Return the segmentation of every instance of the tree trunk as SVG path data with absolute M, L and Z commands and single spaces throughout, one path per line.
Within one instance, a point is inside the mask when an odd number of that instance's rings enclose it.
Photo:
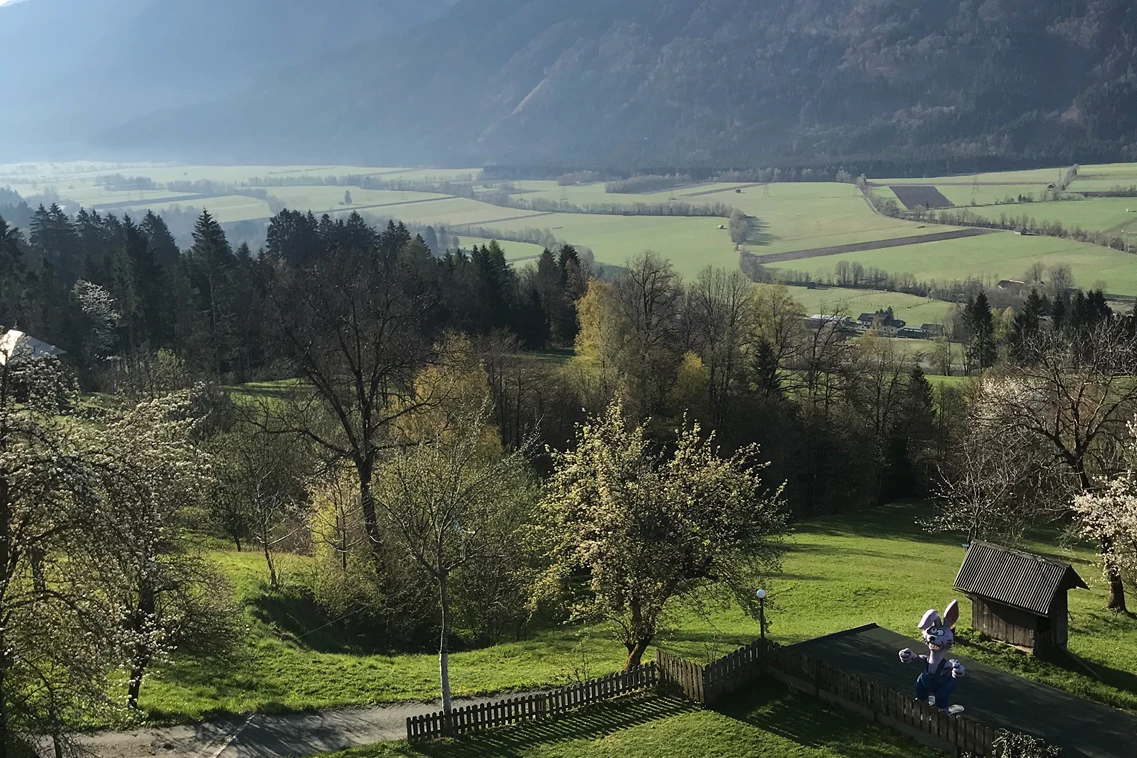
M 135 641 L 131 672 L 128 688 L 128 707 L 133 710 L 137 709 L 142 681 L 152 656 L 148 642 L 144 638 Z M 139 605 L 134 614 L 133 631 L 137 634 L 141 634 L 145 628 L 148 619 L 152 617 L 156 609 L 156 599 L 155 592 L 149 586 L 145 586 L 140 589 L 140 598 Z
M 372 555 L 378 569 L 382 569 L 382 554 L 381 537 L 372 485 L 372 479 L 374 471 L 374 461 L 356 461 L 356 466 L 360 490 L 360 502 L 364 518 L 364 525 L 371 544 Z
M 1110 588 L 1107 609 L 1113 611 L 1123 613 L 1127 611 L 1124 587 L 1120 573 L 1107 556 L 1112 552 L 1112 540 L 1106 537 L 1101 537 L 1101 550 L 1106 566 L 1106 573 Z
M 629 652 L 624 665 L 624 673 L 640 666 L 642 662 L 642 657 L 649 647 L 651 639 L 636 639 L 628 648 Z
M 267 541 L 264 544 L 264 554 L 270 575 L 270 587 L 274 588 L 278 588 L 278 577 L 275 570 L 275 566 Z
M 452 710 L 449 674 L 449 650 L 450 616 L 448 585 L 448 576 L 444 573 L 439 576 L 440 605 L 442 617 L 439 652 L 440 679 L 443 710 L 448 720 Z
M 271 552 L 269 542 L 269 528 L 267 523 L 262 522 L 261 537 L 264 555 L 270 574 L 270 587 L 275 588 L 278 586 L 278 579 L 273 558 Z

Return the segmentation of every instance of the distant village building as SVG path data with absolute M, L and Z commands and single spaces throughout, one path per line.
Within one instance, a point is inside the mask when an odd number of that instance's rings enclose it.
M 866 330 L 875 328 L 882 333 L 891 336 L 895 336 L 896 332 L 906 326 L 906 322 L 891 315 L 891 308 L 887 311 L 879 311 L 872 313 L 861 313 L 857 320 L 857 325 L 862 329 Z
M 930 338 L 936 338 L 944 336 L 945 332 L 944 326 L 940 324 L 935 324 L 927 323 L 921 325 L 920 329 Z
M 975 630 L 996 639 L 1036 652 L 1066 648 L 1068 641 L 1068 614 L 1067 591 L 1074 588 L 1089 588 L 1070 565 L 1063 562 L 981 541 L 973 541 L 956 579 L 955 588 L 967 594 L 972 601 L 972 625 Z
M 0 366 L 7 365 L 10 360 L 13 365 L 22 360 L 32 360 L 46 356 L 60 356 L 66 352 L 30 336 L 21 331 L 12 329 L 0 336 Z
M 896 336 L 900 338 L 917 339 L 928 339 L 928 333 L 921 328 L 909 327 L 897 329 Z
M 833 314 L 813 314 L 808 320 L 811 328 L 822 328 L 826 326 L 831 326 L 835 328 L 847 328 L 850 324 L 850 319 L 845 316 L 841 316 Z
M 1028 286 L 1025 282 L 1018 280 L 1007 279 L 1001 280 L 996 284 L 998 289 L 1014 293 L 1022 293 L 1026 291 Z

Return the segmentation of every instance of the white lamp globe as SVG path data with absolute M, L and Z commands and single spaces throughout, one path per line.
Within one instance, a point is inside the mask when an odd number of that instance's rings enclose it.
M 764 589 L 760 589 L 756 592 L 757 596 L 760 600 L 765 598 L 766 596 L 766 592 Z

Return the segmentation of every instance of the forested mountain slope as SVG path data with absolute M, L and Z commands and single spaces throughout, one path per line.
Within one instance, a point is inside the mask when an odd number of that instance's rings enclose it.
M 442 17 L 382 44 L 368 44 L 295 68 L 211 105 L 148 117 L 107 135 L 104 143 L 121 150 L 170 151 L 198 159 L 219 148 L 241 160 L 376 162 L 410 161 L 495 162 L 590 166 L 731 166 L 778 160 L 803 162 L 871 155 L 903 160 L 932 156 L 1000 156 L 1015 159 L 1060 160 L 1134 156 L 1137 131 L 1137 6 L 1129 0 L 623 0 L 462 0 Z
M 148 113 L 214 100 L 254 84 L 263 73 L 273 75 L 285 67 L 360 43 L 374 43 L 388 33 L 402 31 L 440 14 L 449 4 L 442 0 L 27 0 L 0 7 L 0 80 L 5 104 L 0 112 L 0 161 L 64 156 L 89 157 L 94 135 Z

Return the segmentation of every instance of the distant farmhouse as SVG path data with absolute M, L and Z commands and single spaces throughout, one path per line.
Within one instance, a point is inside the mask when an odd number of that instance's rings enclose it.
M 898 333 L 906 328 L 906 321 L 894 317 L 892 309 L 880 310 L 873 313 L 861 313 L 857 320 L 858 327 L 864 331 L 872 329 L 886 336 L 892 337 L 899 336 L 912 336 L 910 335 L 902 335 Z
M 8 365 L 9 361 L 14 365 L 20 361 L 31 360 L 48 356 L 60 356 L 66 353 L 63 350 L 34 338 L 21 331 L 12 329 L 0 336 L 0 366 Z
M 945 335 L 945 329 L 943 325 L 930 323 L 921 324 L 920 330 L 924 332 L 927 338 L 932 339 L 942 337 Z
M 835 328 L 850 328 L 852 324 L 850 317 L 830 314 L 815 314 L 809 317 L 808 321 L 811 328 L 819 329 L 829 326 Z
M 1028 286 L 1025 282 L 1018 280 L 1006 279 L 1004 280 L 1000 280 L 997 284 L 997 288 L 1001 290 L 1019 294 L 1023 293 L 1027 290 Z

